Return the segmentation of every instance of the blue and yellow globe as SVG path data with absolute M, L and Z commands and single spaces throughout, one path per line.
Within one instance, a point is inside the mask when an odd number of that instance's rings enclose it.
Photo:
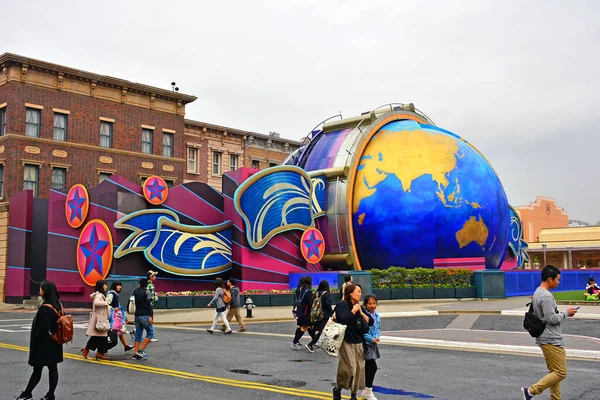
M 386 124 L 372 136 L 361 155 L 355 175 L 351 201 L 352 224 L 355 249 L 362 269 L 400 267 L 434 267 L 434 259 L 484 257 L 487 269 L 500 268 L 507 247 L 509 224 L 509 207 L 503 186 L 490 164 L 475 148 L 455 134 L 433 126 L 420 124 L 410 120 L 398 120 Z

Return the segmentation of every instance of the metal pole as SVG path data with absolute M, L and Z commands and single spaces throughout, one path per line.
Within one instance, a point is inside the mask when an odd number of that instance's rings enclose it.
M 546 256 L 547 247 L 546 243 L 542 243 L 543 254 L 544 258 L 544 268 L 547 264 L 547 254 Z
M 568 246 L 570 247 L 567 247 L 568 253 L 568 267 L 569 269 L 573 269 L 572 256 L 572 247 Z

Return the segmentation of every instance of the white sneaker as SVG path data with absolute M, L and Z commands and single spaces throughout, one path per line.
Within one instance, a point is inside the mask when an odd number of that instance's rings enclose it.
M 303 348 L 303 346 L 299 343 L 293 343 L 292 341 L 291 347 L 292 349 L 299 350 Z
M 363 390 L 362 397 L 363 399 L 368 400 L 377 400 L 377 399 L 373 393 L 372 390 L 372 388 L 366 388 Z
M 152 338 L 151 340 L 150 338 L 150 342 L 156 342 L 160 339 L 156 338 Z

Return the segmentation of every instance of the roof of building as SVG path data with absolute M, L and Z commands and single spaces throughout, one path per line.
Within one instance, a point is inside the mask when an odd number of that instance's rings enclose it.
M 148 94 L 153 94 L 160 97 L 172 100 L 180 101 L 185 104 L 195 101 L 197 97 L 190 95 L 150 86 L 121 79 L 80 70 L 27 57 L 11 53 L 5 53 L 0 56 L 0 67 L 12 64 L 26 65 L 29 68 L 35 68 L 58 73 L 97 82 L 129 89 Z
M 246 136 L 253 136 L 268 139 L 275 140 L 281 142 L 285 142 L 300 146 L 301 142 L 296 140 L 288 139 L 273 135 L 259 133 L 237 129 L 209 123 L 200 121 L 185 119 L 185 124 L 194 126 L 210 128 L 212 129 L 226 131 L 226 132 Z

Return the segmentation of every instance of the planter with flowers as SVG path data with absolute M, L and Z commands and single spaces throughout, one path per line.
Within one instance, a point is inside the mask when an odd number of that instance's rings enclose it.
M 268 291 L 261 289 L 256 290 L 247 290 L 242 293 L 245 299 L 244 302 L 250 297 L 255 306 L 260 307 L 266 307 L 271 306 L 271 295 L 266 292 Z
M 295 299 L 294 293 L 290 290 L 272 290 L 268 292 L 270 296 L 270 306 L 293 306 Z

